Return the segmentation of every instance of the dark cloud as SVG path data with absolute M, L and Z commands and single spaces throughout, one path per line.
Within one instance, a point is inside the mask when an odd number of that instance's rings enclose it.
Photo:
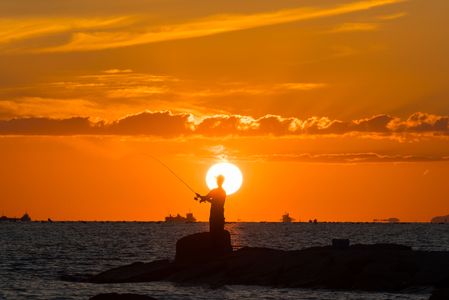
M 188 114 L 173 114 L 167 111 L 163 111 L 161 112 L 144 112 L 139 114 L 128 116 L 103 127 L 105 133 L 121 135 L 149 135 L 156 136 L 173 137 L 181 135 L 185 135 L 191 133 L 190 125 L 192 125 L 189 119 L 192 116 Z
M 279 116 L 272 115 L 268 115 L 263 117 L 256 120 L 257 128 L 257 134 L 264 135 L 272 135 L 279 136 L 293 134 L 298 132 L 298 128 L 296 127 L 296 123 L 297 119 L 293 118 L 283 118 Z
M 391 126 L 392 130 L 400 132 L 437 132 L 448 133 L 449 129 L 449 116 L 440 116 L 419 112 L 413 114 L 405 121 L 396 120 Z
M 74 118 L 61 119 L 39 118 L 17 118 L 9 120 L 0 120 L 0 134 L 7 135 L 67 135 L 88 134 L 92 134 L 96 132 L 95 130 L 97 125 L 90 122 L 88 118 L 78 117 L 72 117 Z
M 449 135 L 449 117 L 429 114 L 418 112 L 403 120 L 387 115 L 378 115 L 360 120 L 344 121 L 313 117 L 305 120 L 292 117 L 285 117 L 274 115 L 267 115 L 257 119 L 248 116 L 234 115 L 219 115 L 197 118 L 190 114 L 184 113 L 174 113 L 167 111 L 147 111 L 137 114 L 128 116 L 110 123 L 102 121 L 94 122 L 85 117 L 76 117 L 64 119 L 36 118 L 18 118 L 0 121 L 0 134 L 5 135 L 74 135 L 81 134 L 116 135 L 140 135 L 157 136 L 169 138 L 173 137 L 197 135 L 212 137 L 233 136 L 284 136 L 307 135 L 323 135 L 327 134 L 340 135 L 351 133 L 377 134 L 388 135 L 410 133 L 416 134 L 427 133 L 438 135 Z
M 249 130 L 245 125 L 244 117 L 237 115 L 231 115 L 227 116 L 222 115 L 216 116 L 207 117 L 194 127 L 194 133 L 209 136 L 215 136 L 238 135 L 245 135 Z M 250 124 L 251 122 L 254 120 L 250 120 Z
M 370 118 L 364 119 L 359 120 L 352 123 L 352 127 L 354 131 L 365 132 L 388 132 L 389 130 L 388 126 L 390 122 L 394 120 L 394 118 L 388 115 L 377 115 Z

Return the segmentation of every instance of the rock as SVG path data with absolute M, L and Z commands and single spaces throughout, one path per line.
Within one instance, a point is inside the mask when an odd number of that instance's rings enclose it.
M 429 299 L 430 300 L 448 300 L 449 298 L 449 288 L 436 288 L 432 293 Z
M 143 295 L 126 293 L 122 294 L 114 293 L 104 293 L 92 297 L 88 300 L 157 300 L 154 298 L 149 296 Z
M 162 280 L 166 275 L 171 274 L 171 270 L 174 266 L 170 262 L 169 260 L 160 260 L 147 263 L 137 262 L 129 265 L 108 270 L 92 277 L 91 277 L 89 281 L 95 283 L 107 283 L 134 282 L 153 281 Z
M 333 239 L 332 242 L 332 247 L 339 249 L 344 249 L 348 248 L 350 244 L 350 240 L 348 239 Z
M 388 292 L 423 286 L 434 286 L 446 277 L 449 269 L 449 252 L 414 251 L 408 246 L 389 244 L 361 245 L 350 245 L 343 250 L 331 246 L 306 248 L 301 250 L 287 251 L 265 248 L 243 248 L 220 256 L 210 257 L 204 261 L 203 251 L 209 251 L 206 235 L 200 234 L 181 239 L 178 243 L 181 250 L 176 255 L 182 257 L 173 262 L 165 261 L 133 264 L 104 272 L 93 277 L 90 281 L 100 283 L 150 281 L 161 280 L 184 284 L 219 286 L 226 285 L 258 285 L 274 287 L 303 288 L 321 288 Z
M 232 253 L 232 246 L 229 232 L 225 230 L 221 236 L 213 236 L 208 232 L 202 232 L 186 236 L 178 240 L 176 244 L 176 255 L 175 260 L 177 263 L 186 262 L 201 262 L 210 260 L 227 254 Z
M 431 298 L 430 296 L 429 300 L 448 300 L 449 298 L 449 276 L 448 276 L 445 278 L 436 285 L 436 287 L 432 293 Z

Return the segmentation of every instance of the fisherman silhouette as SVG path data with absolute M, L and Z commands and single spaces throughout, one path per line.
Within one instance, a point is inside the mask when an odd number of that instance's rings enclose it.
M 223 175 L 216 176 L 217 188 L 210 190 L 207 195 L 203 196 L 197 193 L 195 199 L 200 200 L 200 203 L 205 202 L 210 202 L 211 204 L 209 223 L 210 227 L 210 233 L 212 237 L 218 237 L 222 235 L 224 231 L 225 218 L 224 217 L 224 207 L 226 196 L 226 192 L 222 186 L 225 179 Z

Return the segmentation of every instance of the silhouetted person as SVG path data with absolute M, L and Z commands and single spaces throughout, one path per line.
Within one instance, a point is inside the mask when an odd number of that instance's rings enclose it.
M 220 236 L 224 231 L 225 218 L 224 217 L 224 206 L 226 197 L 226 193 L 222 186 L 225 179 L 223 175 L 216 176 L 217 188 L 211 190 L 207 195 L 203 196 L 197 193 L 196 195 L 200 202 L 211 202 L 210 217 L 209 222 L 211 235 L 215 237 Z

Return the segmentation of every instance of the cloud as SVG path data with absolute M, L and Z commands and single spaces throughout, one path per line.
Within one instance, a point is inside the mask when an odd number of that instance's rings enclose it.
M 204 118 L 194 127 L 192 133 L 208 136 L 216 136 L 239 135 L 245 135 L 245 134 L 253 124 L 254 120 L 253 118 L 236 115 L 217 115 Z
M 106 94 L 108 98 L 117 98 L 121 99 L 128 98 L 134 98 L 145 97 L 153 95 L 157 95 L 166 94 L 170 91 L 167 87 L 149 86 L 135 86 L 137 87 L 127 88 L 121 88 L 108 91 L 107 92 Z
M 275 115 L 266 115 L 260 118 L 238 115 L 217 115 L 198 117 L 188 113 L 173 113 L 169 111 L 146 111 L 141 113 L 127 116 L 113 122 L 99 121 L 94 122 L 84 117 L 61 119 L 39 118 L 18 118 L 0 121 L 0 134 L 6 135 L 11 134 L 37 135 L 42 134 L 54 135 L 61 134 L 97 134 L 120 135 L 142 135 L 166 137 L 193 136 L 217 137 L 236 136 L 296 136 L 319 135 L 339 135 L 350 134 L 381 135 L 385 136 L 407 134 L 416 134 L 449 135 L 449 117 L 433 115 L 420 112 L 414 114 L 405 120 L 386 115 L 378 115 L 367 118 L 349 121 L 333 120 L 326 117 L 313 117 L 303 120 L 293 117 L 286 117 Z
M 448 133 L 449 123 L 449 116 L 440 116 L 419 112 L 417 112 L 409 117 L 406 121 L 401 121 L 400 119 L 396 119 L 388 125 L 390 129 L 397 132 L 433 132 Z
M 134 71 L 130 69 L 107 69 L 109 70 L 105 70 L 104 73 L 109 74 L 114 74 L 127 73 L 131 73 Z
M 393 162 L 420 162 L 443 161 L 449 161 L 448 157 L 435 155 L 415 155 L 393 154 L 381 154 L 373 152 L 362 153 L 356 152 L 354 153 L 310 153 L 288 154 L 245 155 L 245 157 L 250 160 L 277 161 L 313 162 L 326 163 L 370 163 Z M 423 175 L 427 175 L 429 171 L 427 169 Z
M 92 18 L 75 18 L 73 17 L 59 18 L 4 18 L 0 20 L 0 47 L 4 50 L 19 51 L 27 51 L 37 46 L 33 46 L 21 43 L 28 40 L 37 43 L 36 38 L 39 38 L 64 34 L 74 34 L 75 32 L 86 31 L 84 32 L 104 30 L 107 31 L 130 24 L 132 18 L 127 16 L 114 17 Z M 38 45 L 45 47 L 45 41 L 41 41 Z
M 22 118 L 0 121 L 0 134 L 13 135 L 76 135 L 91 134 L 95 132 L 96 124 L 91 123 L 88 118 L 78 117 L 72 117 L 74 118 L 60 119 L 38 118 Z
M 312 90 L 317 89 L 323 88 L 327 86 L 327 84 L 323 83 L 316 83 L 292 82 L 288 82 L 290 83 L 286 83 L 278 84 L 276 87 L 277 89 L 282 90 L 304 91 Z
M 27 117 L 43 117 L 51 115 L 54 118 L 65 118 L 68 116 L 78 116 L 83 114 L 96 115 L 99 113 L 99 108 L 95 104 L 85 99 L 75 98 L 69 98 L 61 99 L 37 97 L 23 97 L 23 98 L 11 100 L 0 100 L 0 119 Z
M 378 29 L 379 28 L 379 24 L 373 23 L 344 23 L 328 31 L 331 33 L 353 32 L 366 31 L 374 31 Z
M 91 93 L 95 87 L 101 90 L 107 89 L 109 93 L 115 97 L 115 91 L 121 91 L 121 96 L 128 98 L 135 94 L 142 96 L 150 94 L 177 93 L 184 96 L 199 97 L 205 97 L 229 95 L 245 95 L 276 94 L 299 91 L 310 91 L 327 87 L 327 83 L 317 82 L 293 82 L 279 83 L 261 84 L 245 82 L 219 82 L 215 85 L 211 85 L 206 89 L 199 89 L 191 90 L 192 80 L 186 80 L 172 76 L 151 74 L 135 72 L 130 69 L 111 69 L 101 72 L 103 73 L 78 76 L 69 81 L 62 81 L 49 83 L 52 86 L 62 87 L 66 89 L 76 89 L 89 88 Z M 128 89 L 131 95 L 125 94 Z
M 372 117 L 363 119 L 357 120 L 352 123 L 353 128 L 357 131 L 362 132 L 388 132 L 389 130 L 388 126 L 395 118 L 392 117 L 388 115 L 377 115 Z
M 381 20 L 394 20 L 402 18 L 408 15 L 406 12 L 401 12 L 397 13 L 388 15 L 379 16 L 378 19 Z
M 104 132 L 108 134 L 131 135 L 147 135 L 169 137 L 173 137 L 187 134 L 191 132 L 191 114 L 173 114 L 167 111 L 163 111 L 161 112 L 145 112 L 138 114 L 125 117 L 108 125 L 103 127 Z
M 46 46 L 44 41 L 39 45 L 27 43 L 18 48 L 23 51 L 40 52 L 63 52 L 100 50 L 167 41 L 201 37 L 242 30 L 300 21 L 341 15 L 402 2 L 405 0 L 367 0 L 353 2 L 331 7 L 325 7 L 317 8 L 305 7 L 259 13 L 232 15 L 217 15 L 176 24 L 150 25 L 152 18 L 147 16 L 127 16 L 110 18 L 84 19 L 63 18 L 57 19 L 49 18 L 23 21 L 18 19 L 7 20 L 0 24 L 0 44 L 10 43 L 57 34 L 61 35 L 57 43 L 54 40 Z M 17 49 L 12 44 L 9 49 Z M 21 32 L 16 36 L 14 32 Z
M 153 96 L 157 96 L 170 93 L 173 85 L 180 80 L 171 76 L 149 74 L 134 72 L 130 69 L 108 69 L 99 74 L 86 75 L 78 76 L 69 81 L 61 81 L 49 83 L 50 87 L 54 87 L 61 88 L 65 91 L 69 90 L 76 95 L 84 95 L 87 97 L 92 96 L 103 99 L 108 98 L 126 99 L 133 98 L 147 98 Z

